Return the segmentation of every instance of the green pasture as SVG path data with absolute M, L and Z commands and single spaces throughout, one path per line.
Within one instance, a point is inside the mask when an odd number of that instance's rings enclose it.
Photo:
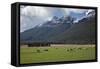
M 95 45 L 60 45 L 62 46 L 58 45 L 59 46 L 55 45 L 51 45 L 50 47 L 19 47 L 21 48 L 20 51 L 20 62 L 21 64 L 34 63 L 49 62 L 54 62 L 65 61 L 69 61 L 84 60 L 91 60 L 95 59 Z

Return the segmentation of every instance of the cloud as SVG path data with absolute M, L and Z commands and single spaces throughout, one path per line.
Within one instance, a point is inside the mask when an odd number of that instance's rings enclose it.
M 86 15 L 88 15 L 88 13 L 94 11 L 93 9 L 89 9 L 88 11 L 87 9 Z
M 22 5 L 21 9 L 20 14 L 21 12 L 21 20 L 20 18 L 21 22 L 21 26 L 20 24 L 21 28 L 20 26 L 21 30 L 21 32 L 22 32 L 28 29 L 35 27 L 37 25 L 39 25 L 43 23 L 48 20 L 50 20 L 53 16 L 57 16 L 61 17 L 68 14 L 69 13 L 65 12 L 66 11 L 62 8 L 58 8 L 44 7 L 30 6 L 23 7 Z
M 87 11 L 86 9 L 80 9 L 66 8 L 62 8 L 52 7 L 54 8 L 50 7 L 46 7 L 32 6 L 21 6 L 20 9 L 20 14 L 21 12 L 20 19 L 21 23 L 20 28 L 21 28 L 20 32 L 22 32 L 26 30 L 30 29 L 38 25 L 42 25 L 44 23 L 46 22 L 44 21 L 51 20 L 53 16 L 58 16 L 59 17 L 71 15 L 71 12 L 79 14 L 81 14 Z
M 21 30 L 21 32 L 22 32 L 28 29 L 32 28 L 37 25 L 44 22 L 45 20 L 46 22 L 46 20 L 49 16 L 50 15 L 47 10 L 44 9 L 46 8 L 40 7 L 36 7 L 28 6 L 20 9 L 22 10 L 20 11 L 21 15 L 21 20 L 20 18 L 21 22 L 21 26 L 20 24 L 21 28 L 20 26 Z
M 76 13 L 81 14 L 87 11 L 87 9 L 70 9 L 70 11 Z

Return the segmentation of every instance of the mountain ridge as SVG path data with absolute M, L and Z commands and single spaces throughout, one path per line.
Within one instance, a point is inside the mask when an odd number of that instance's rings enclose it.
M 70 43 L 68 44 L 77 43 L 75 44 L 84 43 L 82 44 L 88 43 L 86 44 L 91 43 L 95 43 L 95 17 L 94 13 L 88 13 L 87 17 L 84 18 L 80 20 L 76 23 L 73 23 L 75 19 L 74 18 L 69 16 L 58 19 L 58 18 L 54 16 L 54 19 L 50 21 L 45 22 L 44 24 L 38 27 L 38 26 L 31 29 L 25 31 L 20 34 L 20 41 L 23 42 L 54 42 L 54 43 L 56 42 L 61 43 L 59 42 L 64 43 Z M 93 14 L 91 17 L 90 14 Z

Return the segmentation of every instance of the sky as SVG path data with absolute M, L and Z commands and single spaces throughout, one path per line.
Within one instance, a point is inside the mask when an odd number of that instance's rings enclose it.
M 47 7 L 33 6 L 25 6 L 21 5 L 20 8 L 20 32 L 24 32 L 26 30 L 33 28 L 38 25 L 42 25 L 42 24 L 46 22 L 44 21 L 48 21 L 51 20 L 53 16 L 56 16 L 60 18 L 60 17 L 65 16 L 69 16 L 69 15 L 78 19 L 76 21 L 84 17 L 85 17 L 88 12 L 93 11 L 92 9 L 83 9 L 69 8 L 63 8 L 51 7 Z

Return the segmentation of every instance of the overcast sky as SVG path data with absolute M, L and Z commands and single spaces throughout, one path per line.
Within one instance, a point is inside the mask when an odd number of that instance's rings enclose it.
M 38 25 L 40 25 L 44 23 L 45 21 L 50 20 L 51 20 L 53 16 L 61 17 L 64 16 L 68 16 L 69 15 L 77 18 L 78 19 L 82 18 L 82 17 L 86 16 L 87 13 L 93 10 L 89 9 L 80 9 L 66 8 L 60 8 L 50 7 L 46 7 L 32 6 L 20 6 L 20 25 L 21 23 L 20 28 L 20 32 L 22 32 L 26 30 L 30 29 Z

